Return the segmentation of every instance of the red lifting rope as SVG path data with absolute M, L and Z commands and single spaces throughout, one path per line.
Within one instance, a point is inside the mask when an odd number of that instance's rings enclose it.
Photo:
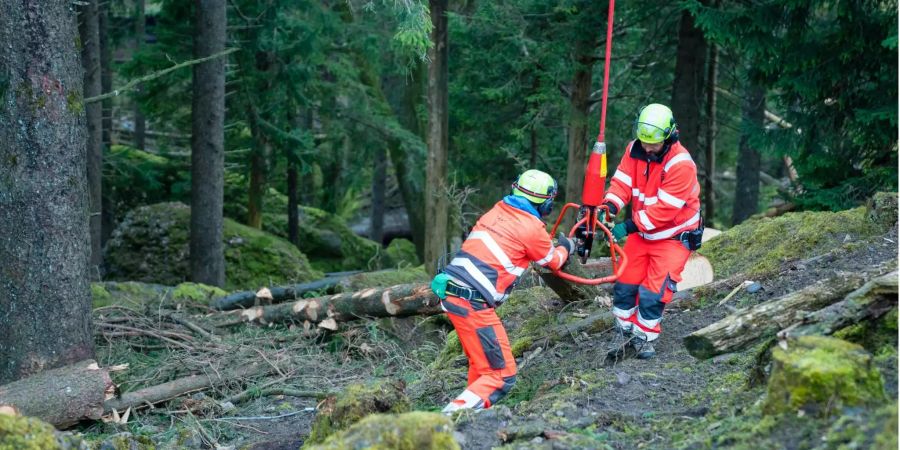
M 627 263 L 627 258 L 622 249 L 615 241 L 610 231 L 600 220 L 600 213 L 606 214 L 606 208 L 601 203 L 605 194 L 605 181 L 607 174 L 607 167 L 605 133 L 612 37 L 615 0 L 609 0 L 608 12 L 603 89 L 599 133 L 588 161 L 582 190 L 582 205 L 567 203 L 563 208 L 550 234 L 554 236 L 567 210 L 571 208 L 578 214 L 578 219 L 568 235 L 576 238 L 577 247 L 582 263 L 586 262 L 590 254 L 593 241 L 599 229 L 603 234 L 599 235 L 601 239 L 605 236 L 609 243 L 613 274 L 606 277 L 591 279 L 582 278 L 560 271 L 553 272 L 559 277 L 579 284 L 594 285 L 613 282 L 621 275 Z M 580 236 L 576 236 L 576 232 L 583 224 L 584 230 Z

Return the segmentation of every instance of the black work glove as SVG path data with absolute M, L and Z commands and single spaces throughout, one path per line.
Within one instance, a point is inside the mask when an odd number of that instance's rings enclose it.
M 559 232 L 557 239 L 557 246 L 562 247 L 566 249 L 569 257 L 574 254 L 576 250 L 576 246 L 575 242 L 570 239 L 561 232 Z

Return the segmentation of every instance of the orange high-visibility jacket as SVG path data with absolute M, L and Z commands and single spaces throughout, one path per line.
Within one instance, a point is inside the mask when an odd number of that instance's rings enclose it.
M 479 219 L 460 249 L 444 270 L 448 275 L 467 284 L 480 292 L 489 305 L 494 306 L 505 300 L 521 275 L 525 272 L 531 261 L 554 270 L 559 269 L 568 258 L 567 250 L 562 247 L 554 247 L 544 223 L 531 213 L 501 201 Z
M 620 211 L 630 201 L 632 208 L 632 219 L 642 237 L 648 240 L 659 240 L 668 239 L 683 231 L 695 230 L 699 225 L 700 217 L 700 191 L 695 164 L 686 148 L 677 142 L 673 143 L 665 154 L 660 158 L 649 155 L 640 144 L 633 140 L 628 145 L 621 161 L 611 180 L 609 189 L 605 197 L 605 201 L 614 203 Z

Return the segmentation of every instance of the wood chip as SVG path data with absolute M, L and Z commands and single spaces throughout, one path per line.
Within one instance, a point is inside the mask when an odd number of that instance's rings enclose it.
M 338 329 L 338 325 L 336 321 L 332 318 L 327 318 L 318 324 L 318 327 L 326 329 L 333 331 L 335 331 Z

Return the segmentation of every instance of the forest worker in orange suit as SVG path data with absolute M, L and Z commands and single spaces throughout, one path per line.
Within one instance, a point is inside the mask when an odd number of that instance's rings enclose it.
M 536 170 L 527 170 L 512 184 L 512 193 L 504 198 L 479 219 L 457 253 L 443 271 L 433 279 L 432 288 L 441 300 L 441 306 L 454 326 L 469 364 L 467 388 L 442 410 L 446 415 L 462 409 L 487 409 L 509 392 L 516 380 L 516 364 L 505 329 L 494 310 L 505 301 L 531 261 L 555 271 L 564 265 L 575 248 L 575 243 L 561 234 L 555 247 L 542 220 L 551 213 L 553 200 L 557 193 L 557 183 L 549 174 Z
M 614 285 L 612 311 L 616 319 L 615 334 L 608 347 L 608 357 L 623 357 L 627 346 L 633 347 L 638 358 L 647 359 L 655 356 L 654 341 L 659 337 L 661 330 L 660 323 L 665 305 L 671 300 L 684 267 L 692 251 L 699 247 L 702 230 L 699 195 L 700 191 L 695 164 L 686 148 L 679 143 L 676 125 L 671 110 L 662 104 L 651 104 L 642 108 L 634 125 L 634 140 L 629 143 L 618 167 L 611 180 L 604 202 L 611 216 L 615 216 L 627 204 L 631 204 L 631 217 L 614 226 L 611 231 L 617 242 L 628 236 L 624 248 L 628 263 L 625 270 Z

